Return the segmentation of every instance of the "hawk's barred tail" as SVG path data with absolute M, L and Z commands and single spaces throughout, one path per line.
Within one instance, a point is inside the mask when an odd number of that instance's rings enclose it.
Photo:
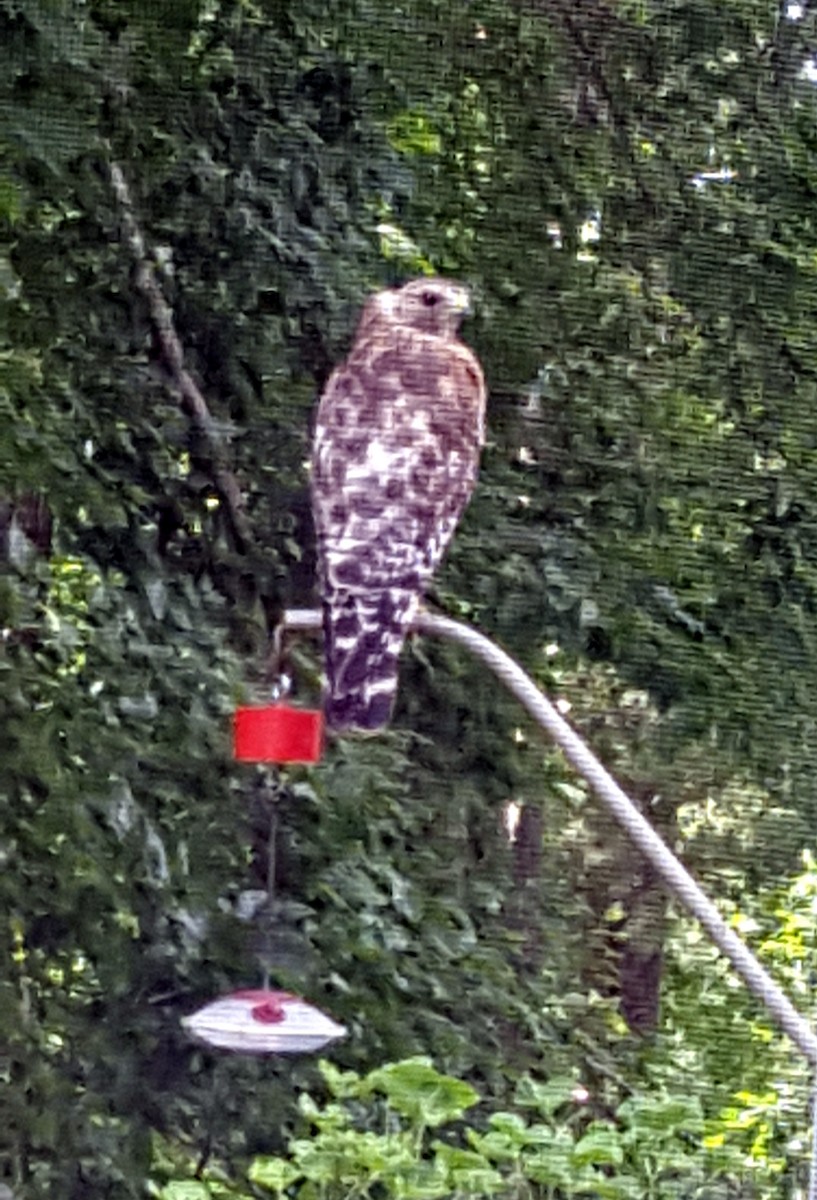
M 416 591 L 393 589 L 363 594 L 334 592 L 324 606 L 324 650 L 327 676 L 324 712 L 328 731 L 375 733 L 384 728 L 390 720 L 397 693 L 399 656 L 417 606 Z

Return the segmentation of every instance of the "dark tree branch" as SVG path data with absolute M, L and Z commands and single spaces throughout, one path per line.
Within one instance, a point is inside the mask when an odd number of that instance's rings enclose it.
M 173 313 L 157 281 L 155 268 L 137 219 L 129 187 L 122 170 L 117 163 L 111 162 L 109 169 L 110 182 L 118 205 L 124 237 L 135 263 L 135 285 L 146 302 L 164 364 L 170 375 L 182 410 L 197 430 L 204 436 L 210 449 L 213 481 L 225 508 L 235 549 L 244 554 L 252 541 L 242 493 L 236 477 L 225 461 L 224 440 L 216 428 L 206 402 L 198 386 L 184 365 L 183 347 L 174 326 Z

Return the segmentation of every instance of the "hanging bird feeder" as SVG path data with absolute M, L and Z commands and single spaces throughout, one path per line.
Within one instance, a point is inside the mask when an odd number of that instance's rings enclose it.
M 182 1025 L 193 1038 L 212 1047 L 245 1054 L 287 1054 L 316 1052 L 332 1041 L 346 1036 L 346 1029 L 298 996 L 269 988 L 269 964 L 265 964 L 262 988 L 240 990 L 214 1000 L 182 1020 Z M 272 679 L 269 704 L 240 706 L 234 713 L 233 728 L 234 758 L 239 761 L 261 763 L 314 763 L 320 759 L 323 737 L 323 722 L 321 711 L 297 708 L 286 703 L 293 681 L 283 665 L 283 626 L 274 635 L 268 677 Z M 275 847 L 278 823 L 273 795 L 270 811 L 266 903 L 271 911 L 275 892 Z
M 346 1036 L 347 1030 L 301 998 L 286 992 L 264 989 L 246 989 L 218 998 L 182 1020 L 182 1024 L 192 1037 L 210 1046 L 235 1052 L 251 1054 L 279 1054 L 314 1053 L 333 1041 Z

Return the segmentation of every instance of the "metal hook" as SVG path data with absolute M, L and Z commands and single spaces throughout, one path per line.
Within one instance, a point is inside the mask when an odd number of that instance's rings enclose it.
M 293 679 L 289 673 L 282 671 L 274 678 L 270 685 L 270 697 L 273 702 L 276 703 L 286 698 L 290 693 L 292 689 Z
M 287 631 L 284 623 L 279 623 L 275 628 L 272 635 L 270 652 L 267 664 L 267 678 L 269 682 L 271 700 L 275 703 L 287 697 L 292 692 L 293 680 L 291 673 L 285 667 L 285 654 L 284 639 Z

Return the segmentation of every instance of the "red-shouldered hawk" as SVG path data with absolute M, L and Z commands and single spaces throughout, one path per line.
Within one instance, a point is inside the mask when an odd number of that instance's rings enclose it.
M 324 622 L 324 647 L 326 678 L 325 715 L 329 730 L 374 732 L 388 723 L 396 695 L 399 654 L 424 591 L 447 546 L 474 487 L 484 435 L 485 384 L 476 356 L 457 336 L 458 326 L 469 305 L 467 289 L 443 278 L 425 278 L 373 295 L 365 305 L 349 357 L 331 375 L 319 405 L 312 463 L 312 488 Z

